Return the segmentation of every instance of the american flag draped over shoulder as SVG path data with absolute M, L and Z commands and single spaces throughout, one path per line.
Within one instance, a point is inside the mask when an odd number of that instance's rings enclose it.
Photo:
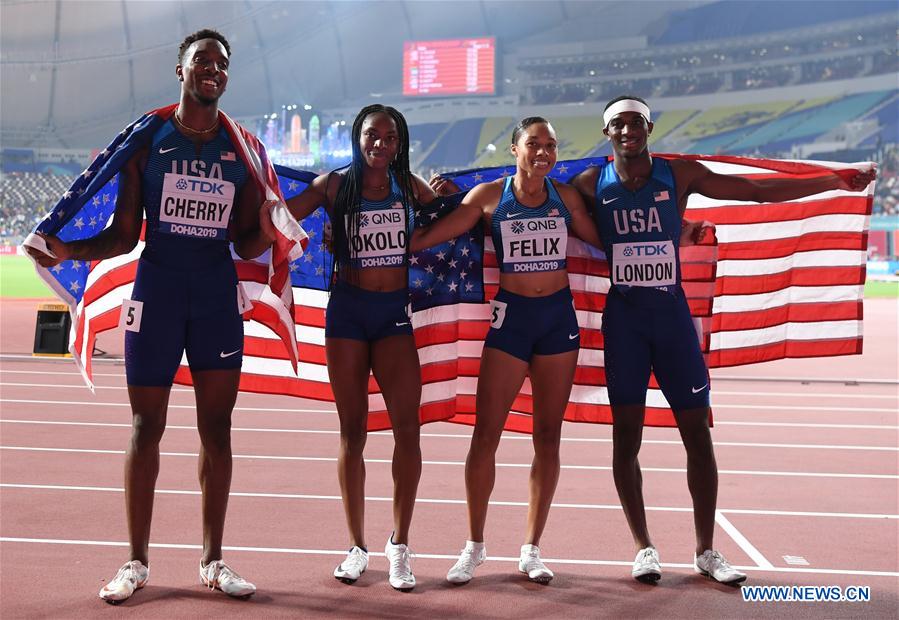
M 271 252 L 255 262 L 236 260 L 239 278 L 252 306 L 244 316 L 267 326 L 270 332 L 276 335 L 283 356 L 296 366 L 296 344 L 293 326 L 293 297 L 287 274 L 290 263 L 300 256 L 306 239 L 305 234 L 287 210 L 279 191 L 277 178 L 261 143 L 251 134 L 223 113 L 219 111 L 221 121 L 262 196 L 272 205 L 272 218 L 278 234 Z M 135 249 L 126 255 L 100 261 L 66 261 L 48 270 L 35 264 L 38 273 L 59 297 L 68 304 L 73 319 L 70 349 L 89 386 L 93 387 L 91 356 L 97 335 L 118 326 L 122 300 L 130 297 L 139 257 L 144 245 L 142 232 L 140 241 Z M 108 225 L 114 212 L 117 192 L 118 173 L 139 150 L 149 144 L 154 134 L 176 111 L 177 103 L 147 113 L 129 125 L 108 145 L 76 180 L 45 219 L 36 228 L 36 232 L 56 236 L 65 241 L 84 239 L 96 235 Z M 42 249 L 42 241 L 33 232 L 23 244 Z

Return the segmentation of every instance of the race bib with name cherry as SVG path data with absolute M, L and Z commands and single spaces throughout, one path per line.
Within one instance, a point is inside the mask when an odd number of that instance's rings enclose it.
M 235 188 L 233 183 L 219 179 L 210 179 L 173 173 L 166 173 L 164 178 L 160 210 L 159 232 L 189 237 L 213 239 L 227 239 L 227 231 L 234 199 Z
M 676 284 L 676 259 L 674 246 L 671 240 L 660 241 L 617 243 L 613 244 L 611 281 L 617 285 L 647 287 L 657 287 L 670 286 Z

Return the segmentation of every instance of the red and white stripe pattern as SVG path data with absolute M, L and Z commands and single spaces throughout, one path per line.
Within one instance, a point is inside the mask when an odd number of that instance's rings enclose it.
M 830 192 L 783 204 L 762 205 L 715 201 L 696 195 L 689 200 L 687 219 L 707 219 L 717 224 L 717 244 L 681 248 L 682 268 L 685 289 L 711 368 L 791 357 L 853 354 L 861 351 L 861 302 L 864 279 L 866 234 L 874 184 L 863 192 Z M 416 313 L 412 319 L 422 367 L 423 390 L 421 416 L 423 422 L 443 419 L 472 424 L 480 356 L 489 323 L 489 305 L 463 305 L 434 308 Z M 241 389 L 333 401 L 324 355 L 324 311 L 327 293 L 295 288 L 297 335 L 300 354 L 299 378 L 291 377 L 288 365 L 271 345 L 274 335 L 258 325 L 248 325 Z M 600 253 L 573 238 L 569 244 L 568 268 L 581 332 L 581 351 L 566 420 L 607 423 L 611 421 L 603 367 L 601 315 L 609 285 L 608 268 Z M 867 166 L 758 160 L 743 158 L 682 156 L 698 159 L 716 172 L 762 177 L 830 174 L 833 167 L 848 175 Z M 675 420 L 653 378 L 647 397 L 646 424 L 671 426 Z M 531 429 L 532 398 L 527 379 L 505 427 L 526 432 Z M 370 379 L 370 430 L 388 428 L 390 423 L 375 380 Z M 495 258 L 487 238 L 485 289 L 488 300 L 497 292 L 498 276 Z
M 709 362 L 712 367 L 733 366 L 793 357 L 828 356 L 862 353 L 862 303 L 867 253 L 867 235 L 874 191 L 873 181 L 863 192 L 830 191 L 779 204 L 761 204 L 714 200 L 698 195 L 689 197 L 687 219 L 708 219 L 716 224 L 719 252 L 712 324 Z M 734 157 L 697 158 L 715 172 L 760 178 L 812 177 L 836 173 L 847 179 L 872 166 L 868 163 L 851 164 L 816 162 L 758 160 Z

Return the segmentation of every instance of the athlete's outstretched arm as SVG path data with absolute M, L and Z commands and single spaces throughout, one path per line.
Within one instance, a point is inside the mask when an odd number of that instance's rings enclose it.
M 759 202 L 778 202 L 787 201 L 823 192 L 835 190 L 861 191 L 877 176 L 874 168 L 845 177 L 836 173 L 814 178 L 782 179 L 764 179 L 756 180 L 740 177 L 713 173 L 701 163 L 683 160 L 672 160 L 672 166 L 677 184 L 683 187 L 687 193 L 697 193 L 711 198 Z
M 492 198 L 495 204 L 499 197 L 494 183 L 485 183 L 470 190 L 453 212 L 432 224 L 415 230 L 411 238 L 410 249 L 414 252 L 449 240 L 459 236 L 477 225 L 483 215 L 485 206 Z
M 339 177 L 337 174 L 327 173 L 318 176 L 299 194 L 287 200 L 286 203 L 292 215 L 299 221 L 308 216 L 320 206 L 325 206 L 328 210 L 337 191 Z M 333 183 L 329 182 L 332 177 L 336 177 Z
M 573 233 L 583 241 L 599 249 L 602 249 L 602 244 L 595 223 L 588 213 L 583 199 L 580 192 L 572 186 L 557 183 L 556 187 L 563 201 L 571 216 L 571 228 Z
M 67 260 L 100 260 L 127 253 L 134 249 L 139 239 L 142 223 L 142 188 L 141 173 L 146 157 L 146 150 L 142 149 L 131 158 L 119 172 L 119 187 L 112 223 L 97 235 L 88 239 L 65 242 L 54 236 L 49 236 L 38 233 L 44 240 L 49 251 L 55 254 L 55 258 L 29 247 L 26 251 L 43 267 L 48 268 Z

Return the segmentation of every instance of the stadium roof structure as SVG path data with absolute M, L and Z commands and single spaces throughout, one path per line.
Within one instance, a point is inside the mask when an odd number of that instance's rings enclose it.
M 650 41 L 665 37 L 678 15 L 688 15 L 709 5 L 708 0 L 678 0 L 663 3 L 641 0 L 627 2 L 559 0 L 515 3 L 501 0 L 440 2 L 403 0 L 330 2 L 326 1 L 90 0 L 3 0 L 0 31 L 0 137 L 4 147 L 41 147 L 100 148 L 126 123 L 146 111 L 177 100 L 179 87 L 174 74 L 178 46 L 186 34 L 207 26 L 218 30 L 229 39 L 233 51 L 229 88 L 222 107 L 235 117 L 245 117 L 280 111 L 283 104 L 310 104 L 318 110 L 361 105 L 383 96 L 386 101 L 401 91 L 401 62 L 403 41 L 495 35 L 501 54 L 558 41 L 642 37 Z M 739 0 L 720 4 L 771 4 Z M 849 11 L 859 3 L 840 3 Z

